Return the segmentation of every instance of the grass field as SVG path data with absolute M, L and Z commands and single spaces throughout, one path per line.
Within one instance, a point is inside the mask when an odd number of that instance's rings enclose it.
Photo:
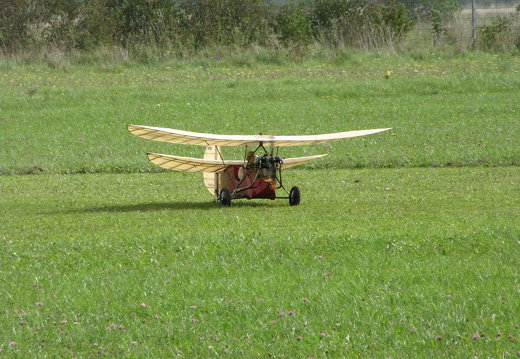
M 517 165 L 520 154 L 519 138 L 520 130 L 519 118 L 520 61 L 517 57 L 480 54 L 452 59 L 436 58 L 428 60 L 387 56 L 344 54 L 300 64 L 264 65 L 249 58 L 223 60 L 201 59 L 179 64 L 174 63 L 147 67 L 107 65 L 100 69 L 92 67 L 42 66 L 2 65 L 5 69 L 0 96 L 3 130 L 1 172 L 7 174 L 40 171 L 62 173 L 150 171 L 153 167 L 143 155 L 145 151 L 172 151 L 172 146 L 137 139 L 125 133 L 125 125 L 129 123 L 179 128 L 191 131 L 230 134 L 254 133 L 289 134 L 309 134 L 369 128 L 393 127 L 395 136 L 384 134 L 364 139 L 333 144 L 332 156 L 314 166 L 340 168 L 351 167 L 395 167 L 483 165 Z M 290 148 L 286 155 L 316 154 L 328 149 Z M 202 155 L 202 149 L 179 146 L 174 149 L 180 155 Z M 385 71 L 392 71 L 391 79 L 385 79 Z
M 472 54 L 457 58 L 359 54 L 330 56 L 295 64 L 285 60 L 277 64 L 259 54 L 254 58 L 199 58 L 190 62 L 134 66 L 106 63 L 100 68 L 79 65 L 2 63 L 0 195 L 0 358 L 176 357 L 375 358 L 433 357 L 470 358 L 515 357 L 520 354 L 520 221 L 520 120 L 520 61 L 515 56 Z M 394 131 L 320 147 L 288 148 L 287 156 L 329 153 L 329 157 L 285 172 L 285 181 L 302 189 L 302 205 L 290 208 L 286 201 L 237 201 L 228 209 L 214 203 L 198 175 L 160 171 L 146 161 L 145 151 L 200 156 L 203 150 L 137 139 L 124 130 L 127 123 L 172 127 L 194 131 L 234 134 L 245 133 L 308 134 L 390 126 Z

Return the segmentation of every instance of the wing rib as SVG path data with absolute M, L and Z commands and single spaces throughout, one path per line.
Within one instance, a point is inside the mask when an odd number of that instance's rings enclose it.
M 243 164 L 243 161 L 229 161 L 205 159 L 186 157 L 153 153 L 147 153 L 148 157 L 151 162 L 161 167 L 166 169 L 187 172 L 194 172 L 217 173 L 223 172 L 228 166 L 235 165 L 239 165 Z
M 327 156 L 328 155 L 324 154 L 322 155 L 318 155 L 302 157 L 288 158 L 283 160 L 282 168 L 286 168 L 298 165 L 309 161 Z

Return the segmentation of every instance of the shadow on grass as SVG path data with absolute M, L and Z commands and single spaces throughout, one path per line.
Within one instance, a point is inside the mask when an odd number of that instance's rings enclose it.
M 143 203 L 123 205 L 111 205 L 96 207 L 90 207 L 71 209 L 65 212 L 76 213 L 89 213 L 112 212 L 149 212 L 167 210 L 187 210 L 191 209 L 208 210 L 217 209 L 221 207 L 219 203 L 213 202 L 169 202 L 159 203 L 153 202 L 155 203 Z
M 180 211 L 193 209 L 202 210 L 216 210 L 224 208 L 221 204 L 215 201 L 209 201 L 207 202 L 178 202 L 146 203 L 123 205 L 111 205 L 96 207 L 77 208 L 64 211 L 62 212 L 73 213 L 91 213 L 114 212 L 120 212 L 124 213 L 129 212 L 148 212 L 168 210 L 176 211 Z M 232 203 L 231 209 L 237 207 L 239 208 L 264 207 L 273 201 L 259 201 L 237 200 Z M 280 205 L 280 201 L 276 201 Z

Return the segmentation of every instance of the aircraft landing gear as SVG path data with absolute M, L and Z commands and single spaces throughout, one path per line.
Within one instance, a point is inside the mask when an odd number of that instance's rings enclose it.
M 224 188 L 220 193 L 219 201 L 223 206 L 228 207 L 231 205 L 231 194 L 229 190 L 230 189 Z
M 294 206 L 299 205 L 300 201 L 300 191 L 298 187 L 296 186 L 295 186 L 291 188 L 289 196 L 289 202 L 290 206 Z

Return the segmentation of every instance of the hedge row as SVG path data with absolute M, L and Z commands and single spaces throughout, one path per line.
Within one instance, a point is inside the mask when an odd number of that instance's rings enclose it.
M 334 46 L 356 46 L 375 47 L 400 40 L 410 31 L 417 17 L 416 13 L 395 0 L 314 0 L 286 2 L 277 5 L 261 0 L 51 0 L 4 0 L 0 17 L 0 49 L 5 55 L 28 49 L 36 50 L 50 47 L 59 48 L 65 51 L 73 49 L 88 50 L 105 45 L 117 45 L 126 47 L 149 44 L 175 46 L 194 50 L 214 45 L 247 46 L 253 44 L 270 47 L 293 45 L 304 45 L 314 41 L 329 43 Z M 455 0 L 435 0 L 440 4 Z

